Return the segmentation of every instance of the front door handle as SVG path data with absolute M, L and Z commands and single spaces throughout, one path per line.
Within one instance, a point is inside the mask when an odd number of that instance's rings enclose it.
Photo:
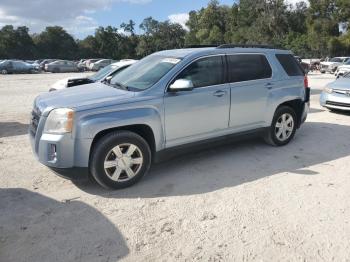
M 222 90 L 221 90 L 214 92 L 214 94 L 213 95 L 217 97 L 221 97 L 227 94 L 227 92 Z

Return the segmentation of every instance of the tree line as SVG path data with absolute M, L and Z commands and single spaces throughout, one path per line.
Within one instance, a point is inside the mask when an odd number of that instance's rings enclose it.
M 293 6 L 289 5 L 285 0 L 241 0 L 231 6 L 222 5 L 216 0 L 211 0 L 206 7 L 189 13 L 189 19 L 186 30 L 179 24 L 168 21 L 158 21 L 150 17 L 143 20 L 137 33 L 135 21 L 131 20 L 116 27 L 110 26 L 97 28 L 94 33 L 81 40 L 75 39 L 60 26 L 52 26 L 37 34 L 30 34 L 29 29 L 24 26 L 14 27 L 10 25 L 3 26 L 0 30 L 0 59 L 36 59 L 40 58 L 75 59 L 95 57 L 119 59 L 130 58 L 140 58 L 157 51 L 195 45 L 212 45 L 228 43 L 243 44 L 266 44 L 291 50 L 296 54 L 305 58 L 350 55 L 350 30 L 348 31 L 350 19 L 350 0 L 309 0 L 309 5 L 302 1 Z

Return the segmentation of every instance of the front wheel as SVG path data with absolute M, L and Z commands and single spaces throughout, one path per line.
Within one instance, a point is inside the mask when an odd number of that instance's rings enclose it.
M 103 187 L 115 189 L 119 189 L 128 187 L 138 182 L 149 170 L 151 163 L 151 151 L 149 145 L 142 137 L 135 133 L 127 131 L 116 131 L 101 138 L 94 147 L 90 161 L 90 171 L 95 180 Z
M 1 74 L 6 75 L 4 74 L 8 74 L 8 71 L 6 69 L 2 69 L 1 72 Z
M 276 111 L 271 125 L 265 136 L 265 141 L 269 144 L 275 146 L 282 146 L 288 144 L 293 138 L 295 134 L 297 126 L 297 120 L 295 111 L 291 108 L 287 106 L 280 106 Z

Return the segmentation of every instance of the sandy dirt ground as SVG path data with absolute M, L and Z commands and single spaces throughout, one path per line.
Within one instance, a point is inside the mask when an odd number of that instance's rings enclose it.
M 70 74 L 0 75 L 0 262 L 95 261 L 300 261 L 350 261 L 350 114 L 332 113 L 320 107 L 318 101 L 322 86 L 335 79 L 332 75 L 310 75 L 310 85 L 312 89 L 312 107 L 307 121 L 297 133 L 294 141 L 286 147 L 278 148 L 271 147 L 256 139 L 213 148 L 197 153 L 187 154 L 152 167 L 151 172 L 137 186 L 119 191 L 109 191 L 87 182 L 72 182 L 57 176 L 36 161 L 31 151 L 27 135 L 28 121 L 34 97 L 40 93 L 48 90 L 49 85 Z

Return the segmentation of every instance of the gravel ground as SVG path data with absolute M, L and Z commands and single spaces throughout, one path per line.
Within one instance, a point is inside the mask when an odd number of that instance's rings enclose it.
M 319 107 L 318 100 L 323 85 L 335 79 L 329 75 L 310 75 L 310 84 L 312 91 L 312 108 L 307 121 L 298 132 L 293 142 L 286 147 L 273 148 L 258 140 L 253 140 L 226 145 L 197 153 L 189 154 L 155 166 L 147 177 L 134 187 L 119 191 L 109 191 L 90 183 L 73 183 L 57 176 L 36 161 L 31 151 L 27 135 L 27 124 L 34 97 L 48 89 L 49 85 L 61 78 L 77 74 L 0 75 L 0 261 L 5 262 L 33 261 L 37 262 L 56 261 L 193 261 L 350 261 L 350 114 L 331 113 Z

